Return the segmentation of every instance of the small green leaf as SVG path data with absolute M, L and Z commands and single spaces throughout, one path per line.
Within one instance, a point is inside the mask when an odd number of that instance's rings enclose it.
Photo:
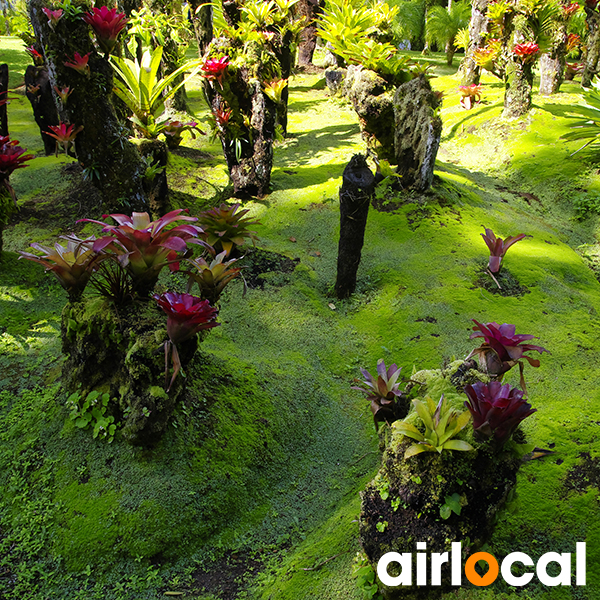
M 460 501 L 460 497 L 456 492 L 450 496 L 446 496 L 445 501 L 446 505 L 454 512 L 460 516 L 462 507 Z
M 446 504 L 445 504 L 440 507 L 440 515 L 442 519 L 447 520 L 451 515 L 452 511 L 450 507 Z

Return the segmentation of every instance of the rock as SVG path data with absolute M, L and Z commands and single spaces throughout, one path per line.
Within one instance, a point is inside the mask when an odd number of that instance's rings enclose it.
M 331 95 L 335 95 L 341 91 L 344 78 L 346 74 L 346 69 L 336 68 L 328 68 L 324 73 L 327 87 Z
M 395 122 L 394 137 L 394 144 L 395 162 L 398 166 L 397 173 L 402 177 L 401 182 L 403 188 L 424 191 L 428 189 L 432 183 L 435 161 L 440 142 L 442 126 L 441 118 L 435 113 L 440 103 L 428 81 L 423 75 L 397 87 L 393 102 L 393 110 Z

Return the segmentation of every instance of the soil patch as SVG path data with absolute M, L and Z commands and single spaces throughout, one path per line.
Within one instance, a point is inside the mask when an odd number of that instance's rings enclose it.
M 281 286 L 289 282 L 289 278 L 287 275 L 293 272 L 300 259 L 296 258 L 292 259 L 277 253 L 257 248 L 252 248 L 246 252 L 243 259 L 240 263 L 243 267 L 243 275 L 247 286 L 252 289 L 263 289 L 267 281 L 272 285 Z M 273 276 L 268 274 L 279 274 L 279 276 Z
M 578 457 L 582 459 L 580 463 L 569 470 L 564 480 L 564 488 L 569 491 L 575 491 L 583 494 L 590 485 L 600 489 L 600 457 L 593 458 L 588 452 L 581 452 Z
M 493 294 L 504 296 L 520 297 L 531 292 L 528 288 L 521 285 L 518 281 L 505 267 L 499 273 L 494 275 L 496 282 L 491 276 L 487 270 L 487 264 L 477 271 L 477 275 L 474 284 L 475 288 L 482 288 Z
M 245 553 L 236 552 L 231 554 L 227 557 L 215 564 L 212 568 L 207 571 L 200 571 L 195 574 L 195 583 L 201 586 L 205 592 L 214 595 L 223 600 L 230 600 L 237 597 L 238 593 L 246 586 L 248 577 L 253 577 L 259 572 L 262 567 L 262 562 L 256 558 L 252 557 Z

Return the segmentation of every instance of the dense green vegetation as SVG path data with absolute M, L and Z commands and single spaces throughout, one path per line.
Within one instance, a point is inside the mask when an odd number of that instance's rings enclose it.
M 599 179 L 596 154 L 568 158 L 579 143 L 558 140 L 568 129 L 567 106 L 579 102 L 579 86 L 568 83 L 551 100 L 534 99 L 534 108 L 525 118 L 501 120 L 503 85 L 485 77 L 482 103 L 468 113 L 459 106 L 458 80 L 441 55 L 433 55 L 433 88 L 446 92 L 441 113 L 445 125 L 433 191 L 423 196 L 378 197 L 387 210 L 370 212 L 356 295 L 342 303 L 332 298 L 339 226 L 338 191 L 343 168 L 353 154 L 364 150 L 355 113 L 342 100 L 326 97 L 319 75 L 297 75 L 290 83 L 288 138 L 276 147 L 270 196 L 244 204 L 261 223 L 257 228 L 260 249 L 295 260 L 295 268 L 259 272 L 257 283 L 243 297 L 241 280 L 233 282 L 224 293 L 218 327 L 209 333 L 188 375 L 188 393 L 163 440 L 152 450 L 133 448 L 120 441 L 94 440 L 70 421 L 61 382 L 60 324 L 65 292 L 40 266 L 16 258 L 33 241 L 51 245 L 61 233 L 95 233 L 95 226 L 74 223 L 79 217 L 99 218 L 101 212 L 72 159 L 39 156 L 11 177 L 21 208 L 5 231 L 0 280 L 0 596 L 8 598 L 159 598 L 171 591 L 190 598 L 361 599 L 351 565 L 358 547 L 359 495 L 378 468 L 378 442 L 368 404 L 350 386 L 362 366 L 372 371 L 379 357 L 402 366 L 407 378 L 413 369 L 434 369 L 470 353 L 472 320 L 515 323 L 518 332 L 535 334 L 552 354 L 526 373 L 530 400 L 539 411 L 523 424 L 529 440 L 555 454 L 522 465 L 515 499 L 501 517 L 488 550 L 498 557 L 520 550 L 535 558 L 547 551 L 574 552 L 575 541 L 588 541 L 588 585 L 584 588 L 530 586 L 518 594 L 497 581 L 488 591 L 465 586 L 447 599 L 595 599 L 600 593 L 599 471 L 596 454 L 600 395 L 596 372 L 600 345 L 600 285 L 597 280 Z M 193 214 L 226 198 L 227 171 L 218 145 L 201 136 L 170 156 L 169 169 L 173 208 L 187 207 Z M 532 236 L 511 248 L 502 266 L 524 289 L 521 295 L 504 297 L 482 282 L 488 251 L 480 235 L 487 226 L 503 237 L 524 232 Z M 35 154 L 43 149 L 24 95 L 13 94 L 8 114 L 11 136 Z M 2 38 L 2 60 L 11 64 L 11 86 L 17 87 L 24 57 L 19 39 Z M 201 122 L 207 113 L 198 85 L 188 87 L 190 105 Z M 183 280 L 163 273 L 161 287 L 183 289 Z M 518 373 L 510 372 L 506 381 L 518 385 Z

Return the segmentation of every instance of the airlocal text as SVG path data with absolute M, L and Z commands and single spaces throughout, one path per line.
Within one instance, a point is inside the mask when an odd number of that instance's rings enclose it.
M 464 566 L 464 575 L 472 584 L 483 587 L 492 584 L 500 574 L 506 583 L 511 586 L 525 586 L 534 578 L 533 570 L 518 576 L 512 573 L 511 567 L 518 563 L 528 567 L 534 567 L 534 562 L 525 552 L 512 552 L 502 560 L 500 565 L 494 556 L 486 552 L 476 552 L 468 557 Z M 449 562 L 451 571 L 451 585 L 459 587 L 462 583 L 462 554 L 460 542 L 453 542 L 450 552 L 430 553 L 430 577 L 428 582 L 427 563 L 427 553 L 416 552 L 416 586 L 441 586 L 441 566 Z M 548 586 L 572 586 L 572 553 L 547 552 L 540 557 L 535 565 L 535 575 L 542 584 Z M 383 584 L 390 587 L 399 586 L 412 586 L 412 553 L 388 552 L 381 557 L 377 566 L 377 575 Z M 575 556 L 575 586 L 586 586 L 586 542 L 577 542 Z M 398 563 L 402 569 L 398 576 L 390 576 L 387 571 L 389 563 Z M 480 561 L 486 561 L 488 568 L 484 575 L 478 574 L 474 566 Z M 550 575 L 547 570 L 549 563 L 558 563 L 560 570 L 559 575 Z M 417 542 L 416 550 L 426 550 L 426 542 Z

